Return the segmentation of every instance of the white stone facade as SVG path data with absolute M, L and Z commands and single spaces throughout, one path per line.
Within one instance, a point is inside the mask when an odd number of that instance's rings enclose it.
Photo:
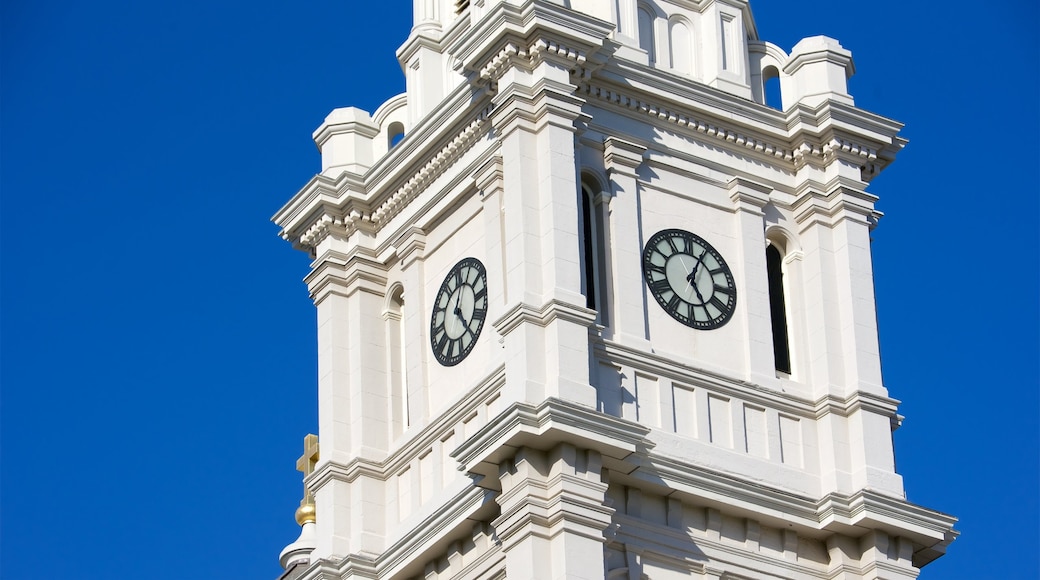
M 399 52 L 408 88 L 373 114 L 351 108 L 333 111 L 314 135 L 322 154 L 322 170 L 274 218 L 285 238 L 314 258 L 307 281 L 318 315 L 320 461 L 307 482 L 317 505 L 309 563 L 300 578 L 554 579 L 791 578 L 913 578 L 954 539 L 954 518 L 906 502 L 894 464 L 891 433 L 901 418 L 881 379 L 868 234 L 879 216 L 866 185 L 903 147 L 899 123 L 856 108 L 845 84 L 853 69 L 851 54 L 829 37 L 806 38 L 789 53 L 759 39 L 745 0 L 415 0 L 415 28 Z M 654 301 L 642 276 L 642 248 L 652 234 L 671 227 L 693 232 L 715 247 L 732 269 L 738 299 L 732 319 L 718 329 L 697 331 L 674 320 Z M 464 257 L 477 257 L 487 269 L 488 320 L 464 361 L 443 367 L 431 353 L 431 310 L 445 275 Z M 781 256 L 789 365 L 776 361 L 766 250 L 771 244 Z M 764 81 L 778 76 L 783 111 L 765 106 Z

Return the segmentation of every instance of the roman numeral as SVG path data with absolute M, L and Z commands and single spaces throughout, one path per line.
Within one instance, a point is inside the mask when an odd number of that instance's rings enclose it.
M 647 262 L 646 267 L 649 271 L 664 274 L 666 273 L 664 265 L 657 265 L 651 262 Z
M 655 281 L 651 284 L 651 288 L 655 293 L 662 294 L 667 291 L 671 291 L 671 287 L 667 279 L 661 279 Z
M 714 284 L 714 291 L 723 293 L 727 295 L 731 295 L 733 291 L 730 287 L 717 284 Z
M 713 305 L 722 313 L 726 313 L 726 304 L 721 301 L 717 295 L 713 295 L 709 301 L 709 303 Z
M 668 302 L 667 306 L 670 311 L 676 312 L 679 305 L 682 301 L 678 294 L 673 294 L 672 298 Z

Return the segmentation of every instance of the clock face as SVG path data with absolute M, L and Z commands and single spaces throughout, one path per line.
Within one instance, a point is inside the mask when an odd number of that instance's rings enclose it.
M 643 251 L 643 273 L 646 284 L 656 300 L 671 317 L 688 326 L 700 329 L 712 329 L 720 327 L 728 321 L 735 310 L 737 293 L 731 270 L 718 252 L 709 244 L 697 235 L 679 229 L 668 229 L 659 232 L 649 239 Z
M 461 362 L 472 350 L 481 332 L 487 313 L 488 304 L 486 271 L 482 263 L 475 258 L 465 258 L 456 264 L 448 274 L 439 289 L 432 310 L 430 339 L 433 353 L 439 363 L 444 366 L 454 366 Z

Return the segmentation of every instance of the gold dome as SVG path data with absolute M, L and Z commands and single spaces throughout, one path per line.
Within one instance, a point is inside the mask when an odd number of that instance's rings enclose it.
M 296 510 L 295 515 L 296 522 L 301 526 L 308 522 L 316 522 L 316 512 L 315 505 L 312 503 L 301 502 L 300 507 Z

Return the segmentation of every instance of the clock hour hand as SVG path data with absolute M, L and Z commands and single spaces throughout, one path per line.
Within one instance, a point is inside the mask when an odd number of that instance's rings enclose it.
M 464 323 L 466 322 L 460 307 L 461 295 L 457 298 L 455 307 L 453 312 L 458 318 L 460 320 Z

